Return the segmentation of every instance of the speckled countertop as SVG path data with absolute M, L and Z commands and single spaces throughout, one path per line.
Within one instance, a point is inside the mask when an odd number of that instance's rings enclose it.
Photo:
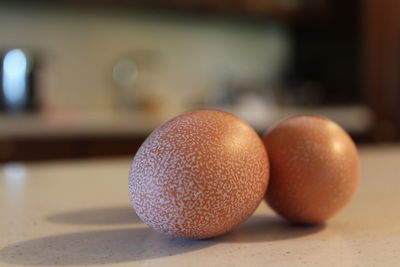
M 293 226 L 277 218 L 265 204 L 261 204 L 254 216 L 236 230 L 219 238 L 202 241 L 174 240 L 154 232 L 141 223 L 129 206 L 127 192 L 127 177 L 130 159 L 48 162 L 23 165 L 14 163 L 0 166 L 0 266 L 34 265 L 43 266 L 75 265 L 84 266 L 104 265 L 127 266 L 400 266 L 400 146 L 360 147 L 362 163 L 362 182 L 356 196 L 348 207 L 337 216 L 323 225 L 311 227 Z

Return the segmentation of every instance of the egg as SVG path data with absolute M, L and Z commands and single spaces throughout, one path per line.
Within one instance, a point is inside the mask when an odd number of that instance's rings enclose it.
M 229 231 L 237 226 L 245 220 L 252 214 L 264 197 L 269 178 L 268 157 L 261 139 L 249 125 L 233 115 L 224 112 L 208 110 L 200 110 L 178 116 L 167 122 L 152 132 L 139 149 L 134 158 L 129 175 L 129 192 L 131 203 L 137 214 L 147 225 L 156 230 L 179 238 L 200 239 L 211 238 Z
M 338 125 L 329 119 L 316 116 L 303 115 L 293 117 L 283 121 L 263 136 L 263 141 L 268 152 L 270 163 L 270 182 L 266 195 L 266 199 L 269 204 L 277 213 L 291 221 L 302 223 L 321 223 L 332 217 L 344 207 L 352 198 L 358 185 L 360 177 L 360 166 L 358 153 L 355 144 L 346 132 Z

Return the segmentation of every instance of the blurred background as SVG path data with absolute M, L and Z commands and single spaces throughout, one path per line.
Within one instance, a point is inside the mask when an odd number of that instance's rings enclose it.
M 326 116 L 336 121 L 346 129 L 358 143 L 397 142 L 400 138 L 400 3 L 396 0 L 356 0 L 352 1 L 312 0 L 90 0 L 25 1 L 17 0 L 12 2 L 0 1 L 0 162 L 132 155 L 152 130 L 173 116 L 190 110 L 210 108 L 228 111 L 249 122 L 261 134 L 278 120 L 298 113 L 311 113 Z

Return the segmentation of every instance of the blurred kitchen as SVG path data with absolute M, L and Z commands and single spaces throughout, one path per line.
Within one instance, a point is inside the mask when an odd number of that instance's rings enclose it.
M 313 113 L 329 117 L 344 127 L 358 143 L 399 141 L 400 135 L 400 37 L 398 33 L 400 4 L 395 1 L 362 0 L 350 1 L 316 0 L 201 0 L 142 1 L 132 0 L 108 1 L 104 0 L 44 1 L 17 1 L 0 3 L 0 111 L 0 161 L 20 161 L 100 157 L 132 155 L 152 129 L 177 114 L 194 109 L 211 108 L 229 111 L 250 123 L 261 133 L 278 120 L 294 114 Z

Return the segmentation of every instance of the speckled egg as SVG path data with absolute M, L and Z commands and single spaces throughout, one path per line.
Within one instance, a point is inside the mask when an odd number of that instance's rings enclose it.
M 207 110 L 201 110 L 177 116 L 152 132 L 142 145 L 135 156 L 131 168 L 129 178 L 129 190 L 131 202 L 137 214 L 147 225 L 156 230 L 177 237 L 195 239 L 203 239 L 213 237 L 224 233 L 236 227 L 250 216 L 258 206 L 265 193 L 269 178 L 268 157 L 261 139 L 249 125 L 232 115 L 224 112 Z
M 267 201 L 276 212 L 291 221 L 303 223 L 320 223 L 332 217 L 350 201 L 355 192 L 359 182 L 360 172 L 359 158 L 356 147 L 349 135 L 339 126 L 331 120 L 321 117 L 304 115 L 290 118 L 281 122 L 264 136 L 263 140 L 269 155 L 270 163 L 270 182 L 266 196 Z

